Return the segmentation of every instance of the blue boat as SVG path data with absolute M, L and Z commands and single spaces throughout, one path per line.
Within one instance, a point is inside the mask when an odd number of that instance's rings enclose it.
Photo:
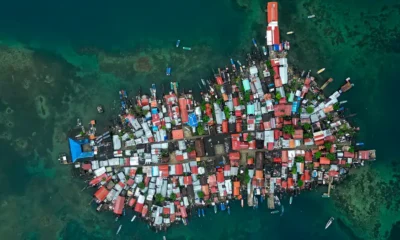
M 122 110 L 125 110 L 126 109 L 126 105 L 125 101 L 121 101 L 121 106 Z
M 255 47 L 257 48 L 257 44 L 255 39 L 253 37 L 252 41 Z
M 166 70 L 166 75 L 169 76 L 171 75 L 171 67 L 167 67 Z
M 263 203 L 264 199 L 264 197 L 262 196 L 260 196 L 261 203 Z
M 230 214 L 230 206 L 227 207 L 228 211 L 229 216 Z
M 201 210 L 203 217 L 205 217 L 205 213 L 204 209 L 201 209 Z
M 262 46 L 263 53 L 266 57 L 267 54 L 267 51 L 265 46 Z
M 233 66 L 235 64 L 232 58 L 230 58 L 230 61 Z
M 225 211 L 226 209 L 225 204 L 223 203 L 220 204 L 221 211 Z
M 123 216 L 127 215 L 126 214 L 126 211 L 124 207 L 123 212 Z
M 284 207 L 285 206 L 281 205 L 281 212 L 280 216 L 283 216 L 284 212 Z
M 202 210 L 198 209 L 198 217 L 202 216 L 201 215 L 201 211 Z
M 358 143 L 356 143 L 356 146 L 364 146 L 364 143 L 362 142 Z
M 176 45 L 177 49 L 178 48 L 180 44 L 180 40 L 177 40 Z

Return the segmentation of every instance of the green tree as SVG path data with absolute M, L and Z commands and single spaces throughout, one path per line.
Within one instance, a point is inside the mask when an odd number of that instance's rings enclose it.
M 187 152 L 191 152 L 196 149 L 192 146 L 188 146 L 186 150 Z
M 295 132 L 294 126 L 292 125 L 284 125 L 283 130 L 283 132 L 289 134 L 293 135 Z
M 205 195 L 203 191 L 198 191 L 197 194 L 200 199 L 203 199 Z
M 291 172 L 292 170 L 292 174 L 296 174 L 297 172 L 297 168 L 296 167 L 292 167 Z
M 224 113 L 226 117 L 226 119 L 229 119 L 231 115 L 230 116 L 230 112 L 229 107 L 225 106 L 224 109 Z
M 300 178 L 297 182 L 298 187 L 301 187 L 305 184 L 304 183 Z
M 282 97 L 280 93 L 278 91 L 275 96 L 276 100 L 279 101 Z
M 200 125 L 196 128 L 196 132 L 199 134 L 197 135 L 204 135 L 205 133 L 204 127 L 201 125 Z
M 251 179 L 249 174 L 249 170 L 247 168 L 244 173 L 244 177 L 245 175 L 244 179 L 246 186 L 250 181 Z
M 306 109 L 306 111 L 308 114 L 312 114 L 314 111 L 314 107 L 310 106 L 309 105 Z
M 142 167 L 138 167 L 136 173 L 137 174 L 142 174 L 143 172 L 143 171 Z
M 250 100 L 250 94 L 251 96 L 250 91 L 246 91 L 244 95 L 244 98 L 245 102 L 249 102 Z
M 159 193 L 158 192 L 155 196 L 155 202 L 158 204 L 160 204 L 164 202 L 165 200 L 165 198 Z
M 295 162 L 304 162 L 305 160 L 306 159 L 302 156 L 296 156 L 295 158 Z
M 339 110 L 340 106 L 340 103 L 338 102 L 333 105 L 333 109 L 336 111 Z
M 207 115 L 204 115 L 202 119 L 204 121 L 202 122 L 208 123 L 210 119 L 211 118 Z
M 330 160 L 332 161 L 336 160 L 336 155 L 332 153 L 329 153 L 325 156 Z
M 329 151 L 331 149 L 332 145 L 332 143 L 330 142 L 326 142 L 324 145 L 327 150 Z
M 321 152 L 319 151 L 317 151 L 314 156 L 317 160 L 318 159 L 321 157 Z
M 252 141 L 253 140 L 253 136 L 250 134 L 249 133 L 246 139 L 248 142 Z
M 145 184 L 142 182 L 141 181 L 138 185 L 139 188 L 143 190 L 145 188 Z
M 354 146 L 351 146 L 348 151 L 351 153 L 354 153 L 355 151 Z
M 303 125 L 303 129 L 307 131 L 311 129 L 311 124 L 309 123 L 304 123 Z
M 174 193 L 173 192 L 170 196 L 171 201 L 175 201 L 177 197 L 178 196 Z

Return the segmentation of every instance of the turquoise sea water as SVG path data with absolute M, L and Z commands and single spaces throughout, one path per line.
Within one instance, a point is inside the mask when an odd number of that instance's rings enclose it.
M 400 5 L 394 1 L 288 0 L 279 1 L 281 38 L 291 41 L 290 62 L 299 68 L 316 70 L 326 68 L 319 81 L 332 77 L 336 80 L 329 86 L 328 93 L 341 85 L 346 77 L 351 77 L 356 86 L 343 97 L 349 109 L 358 115 L 351 120 L 362 128 L 358 138 L 369 148 L 377 148 L 378 161 L 363 169 L 355 171 L 347 182 L 334 190 L 332 199 L 322 199 L 319 192 L 303 193 L 289 206 L 286 198 L 284 217 L 271 215 L 263 205 L 258 211 L 234 205 L 230 216 L 208 210 L 206 218 L 193 217 L 187 227 L 180 225 L 172 228 L 166 233 L 152 233 L 144 223 L 125 221 L 120 235 L 114 236 L 119 223 L 115 223 L 112 214 L 96 212 L 93 206 L 89 206 L 92 190 L 81 191 L 84 185 L 81 180 L 72 178 L 69 168 L 58 165 L 56 158 L 59 151 L 66 151 L 65 133 L 79 116 L 85 123 L 96 117 L 100 125 L 105 125 L 118 90 L 122 88 L 134 93 L 141 85 L 145 90 L 153 82 L 159 84 L 178 79 L 184 86 L 198 86 L 193 82 L 211 75 L 211 69 L 228 65 L 230 57 L 241 60 L 251 45 L 251 38 L 256 37 L 259 43 L 263 41 L 265 22 L 265 1 L 237 0 L 169 1 L 32 1 L 21 0 L 5 2 L 0 10 L 0 147 L 1 156 L 0 179 L 2 186 L 0 190 L 0 233 L 6 239 L 160 239 L 165 235 L 170 239 L 291 239 L 297 237 L 301 239 L 400 239 L 399 223 L 400 169 L 395 137 L 398 132 L 396 117 L 396 96 L 399 85 L 397 68 L 400 58 Z M 108 114 L 98 117 L 95 108 L 99 102 L 105 105 Z M 181 45 L 194 48 L 190 52 L 175 48 L 175 39 L 181 39 Z M 327 231 L 322 229 L 331 215 L 338 219 Z M 172 66 L 172 78 L 166 78 L 164 72 L 167 65 Z M 306 18 L 315 13 L 315 20 Z M 289 31 L 295 31 L 294 35 L 285 35 Z

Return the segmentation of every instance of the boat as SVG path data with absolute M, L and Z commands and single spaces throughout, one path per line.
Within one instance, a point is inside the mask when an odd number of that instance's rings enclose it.
M 256 209 L 258 208 L 258 199 L 255 195 L 254 198 L 254 203 L 253 208 Z
M 97 108 L 98 113 L 104 113 L 104 109 L 102 105 L 98 105 Z
M 257 44 L 255 39 L 253 37 L 252 41 L 254 46 L 257 48 Z
M 166 238 L 167 237 L 163 236 L 163 240 L 166 240 Z
M 334 219 L 332 216 L 327 223 L 325 227 L 326 230 L 330 225 L 331 225 L 334 220 Z
M 217 205 L 214 204 L 214 212 L 217 213 Z
M 356 143 L 356 146 L 363 146 L 365 144 L 362 142 L 358 142 L 360 143 Z
M 347 100 L 344 100 L 340 102 L 340 104 L 344 104 L 348 102 Z
M 124 207 L 123 212 L 123 216 L 127 215 L 126 214 L 126 211 Z
M 177 49 L 178 48 L 180 44 L 180 40 L 177 40 L 176 45 Z
M 198 212 L 198 217 L 201 217 L 201 211 L 199 207 Z
M 136 216 L 137 215 L 133 216 L 133 219 L 132 217 L 131 222 L 133 222 L 135 220 Z
M 262 46 L 263 53 L 266 57 L 267 54 L 267 51 L 265 46 Z
M 205 217 L 205 213 L 204 208 L 201 209 L 202 215 L 204 217 Z
M 309 15 L 308 17 L 309 19 L 314 18 L 315 18 L 315 15 Z
M 202 84 L 206 87 L 207 86 L 205 80 L 203 79 L 201 79 Z
M 150 87 L 150 91 L 154 100 L 156 99 L 156 86 L 153 82 L 151 89 Z
M 241 206 L 243 209 L 244 205 L 244 201 L 242 197 L 241 202 Z
M 293 200 L 293 196 L 291 196 L 289 202 L 290 206 L 292 204 Z
M 182 221 L 185 226 L 187 225 L 187 221 L 186 218 L 182 218 Z
M 280 216 L 283 216 L 284 212 L 284 207 L 285 206 L 281 205 L 281 212 Z
M 317 74 L 319 74 L 325 71 L 325 68 L 323 68 L 319 70 L 318 69 Z
M 237 62 L 240 67 L 242 65 L 240 61 L 238 60 Z
M 227 210 L 226 209 L 226 207 L 224 203 L 221 203 L 220 206 L 221 211 Z
M 120 225 L 116 233 L 117 236 L 122 228 L 122 225 Z
M 279 207 L 281 204 L 281 203 L 278 197 L 276 196 L 274 196 L 274 198 L 275 202 L 274 200 L 275 204 L 277 204 Z
M 279 210 L 275 210 L 270 212 L 272 213 L 270 214 L 275 214 L 279 213 Z
M 287 35 L 290 35 L 294 33 L 294 31 L 291 31 L 287 32 Z
M 119 218 L 118 215 L 115 220 L 115 222 L 117 222 Z
M 234 61 L 231 57 L 230 61 L 232 66 L 233 71 L 237 70 L 236 69 L 236 66 Z
M 230 206 L 227 207 L 228 211 L 229 216 L 230 214 Z
M 190 51 L 191 49 L 191 47 L 184 47 L 181 49 Z
M 169 76 L 171 75 L 171 67 L 167 67 L 166 70 L 166 75 Z

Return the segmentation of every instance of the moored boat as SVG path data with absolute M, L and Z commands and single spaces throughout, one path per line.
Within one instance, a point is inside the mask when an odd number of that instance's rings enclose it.
M 230 216 L 230 206 L 227 207 L 228 213 Z
M 122 228 L 122 225 L 120 225 L 116 233 L 117 236 Z
M 263 53 L 266 57 L 267 54 L 267 51 L 265 46 L 262 46 Z
M 133 219 L 132 217 L 131 222 L 133 222 L 135 220 L 136 216 L 137 215 L 133 216 Z
M 241 199 L 241 206 L 243 209 L 244 205 L 244 201 L 245 200 Z
M 205 217 L 205 213 L 204 208 L 201 209 L 202 215 L 204 217 Z
M 199 207 L 198 212 L 198 217 L 201 217 L 201 209 Z
M 291 196 L 289 202 L 290 206 L 292 204 L 293 200 L 293 196 Z
M 252 41 L 254 46 L 257 48 L 257 44 L 255 39 L 253 37 Z
M 319 70 L 318 69 L 317 74 L 319 74 L 325 71 L 325 68 L 323 68 Z
M 178 48 L 180 44 L 180 40 L 177 40 L 176 45 L 177 49 Z
M 284 212 L 284 207 L 285 206 L 281 205 L 281 212 L 280 216 L 283 216 Z
M 217 213 L 217 205 L 214 205 L 214 212 Z
M 332 216 L 327 223 L 325 227 L 326 230 L 330 225 L 331 225 L 334 220 L 334 219 Z
M 308 17 L 309 19 L 314 18 L 315 18 L 315 15 L 309 15 Z
M 279 210 L 275 210 L 270 212 L 272 213 L 270 214 L 275 214 L 279 213 Z
M 183 50 L 187 50 L 188 51 L 192 50 L 191 47 L 182 47 Z

